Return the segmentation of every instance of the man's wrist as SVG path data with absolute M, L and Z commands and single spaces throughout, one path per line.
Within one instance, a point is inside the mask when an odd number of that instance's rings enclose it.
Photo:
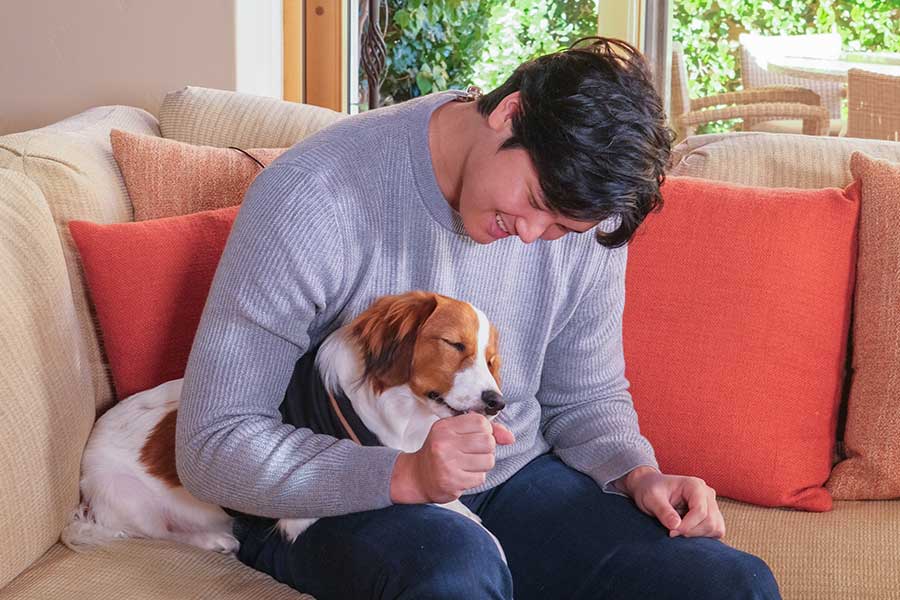
M 633 496 L 633 491 L 637 482 L 644 476 L 650 473 L 658 473 L 658 470 L 650 466 L 642 465 L 633 469 L 618 479 L 614 481 L 614 486 L 622 492 L 629 496 Z
M 415 467 L 415 456 L 411 453 L 400 453 L 397 458 L 391 477 L 390 488 L 390 498 L 393 503 L 398 504 L 409 504 L 424 503 L 428 500 L 423 499 L 423 494 L 416 488 L 414 475 Z

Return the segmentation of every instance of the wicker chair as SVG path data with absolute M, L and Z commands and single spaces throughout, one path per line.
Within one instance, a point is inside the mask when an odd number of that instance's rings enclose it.
M 821 58 L 839 58 L 841 51 L 841 39 L 839 34 L 818 34 L 767 36 L 751 33 L 743 33 L 739 35 L 740 51 L 741 81 L 744 89 L 781 85 L 807 88 L 817 93 L 821 99 L 821 104 L 828 109 L 830 117 L 829 135 L 839 135 L 844 124 L 841 119 L 842 85 L 838 83 L 807 78 L 801 78 L 768 71 L 763 66 L 773 53 L 783 56 L 801 56 Z M 802 123 L 798 120 L 772 120 L 746 119 L 743 124 L 743 130 L 762 131 L 778 133 L 801 133 Z
M 849 69 L 848 74 L 848 116 L 846 136 L 850 137 L 900 141 L 900 77 L 876 73 L 858 69 Z
M 671 125 L 676 130 L 678 140 L 693 134 L 698 125 L 718 120 L 741 118 L 776 119 L 799 119 L 802 123 L 802 133 L 810 135 L 826 135 L 829 127 L 829 114 L 826 108 L 821 106 L 818 94 L 808 89 L 788 86 L 772 86 L 691 99 L 688 94 L 687 76 L 682 46 L 677 42 L 673 46 L 672 72 Z

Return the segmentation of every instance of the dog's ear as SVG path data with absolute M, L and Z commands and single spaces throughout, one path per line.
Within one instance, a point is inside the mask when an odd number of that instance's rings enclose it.
M 356 339 L 363 358 L 365 367 L 364 378 L 370 381 L 375 392 L 380 394 L 385 389 L 405 383 L 409 380 L 414 346 L 419 329 L 437 308 L 438 300 L 435 293 L 415 291 L 399 295 L 381 297 L 351 323 L 351 336 Z

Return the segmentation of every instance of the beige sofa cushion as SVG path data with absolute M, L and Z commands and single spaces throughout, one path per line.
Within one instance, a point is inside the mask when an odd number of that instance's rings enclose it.
M 815 513 L 760 507 L 720 498 L 719 503 L 726 525 L 725 543 L 760 557 L 770 566 L 781 588 L 784 600 L 818 600 L 829 599 L 880 600 L 900 598 L 900 546 L 900 501 L 835 501 L 832 512 Z
M 300 593 L 264 574 L 240 563 L 236 558 L 176 543 L 147 540 L 129 540 L 119 543 L 107 550 L 78 554 L 58 544 L 0 593 L 0 600 L 195 600 L 204 599 L 227 600 L 313 600 L 312 596 Z
M 340 119 L 345 115 L 325 108 L 274 99 L 266 97 L 207 88 L 188 86 L 166 95 L 159 112 L 160 129 L 163 137 L 193 144 L 222 147 L 233 146 L 244 148 L 267 148 L 290 147 L 298 141 Z
M 23 173 L 40 189 L 54 219 L 62 245 L 85 348 L 84 368 L 90 369 L 93 382 L 93 400 L 98 409 L 106 408 L 113 400 L 112 384 L 105 365 L 95 322 L 82 277 L 80 264 L 66 224 L 70 219 L 80 219 L 104 223 L 132 220 L 132 209 L 123 180 L 112 155 L 109 134 L 110 129 L 115 128 L 151 135 L 158 135 L 158 126 L 154 117 L 145 111 L 126 106 L 107 106 L 95 108 L 45 128 L 0 137 L 0 167 Z
M 672 166 L 668 172 L 673 175 L 690 176 L 755 186 L 811 188 L 844 187 L 852 180 L 849 165 L 850 154 L 857 149 L 875 157 L 900 162 L 900 143 L 887 141 L 751 132 L 737 133 L 713 134 L 690 137 L 674 149 Z
M 93 422 L 94 408 L 90 371 L 78 358 L 86 355 L 76 334 L 79 327 L 62 250 L 52 215 L 38 186 L 23 174 L 0 168 L 0 327 L 0 356 L 4 357 L 0 375 L 0 526 L 5 542 L 0 549 L 0 588 L 54 544 L 69 512 L 78 500 L 78 475 L 82 450 Z

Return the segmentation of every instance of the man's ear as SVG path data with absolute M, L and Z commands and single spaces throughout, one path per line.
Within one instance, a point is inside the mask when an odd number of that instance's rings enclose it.
M 513 117 L 521 111 L 521 105 L 520 92 L 516 91 L 508 95 L 501 100 L 488 117 L 488 124 L 491 128 L 500 133 L 504 133 L 508 135 L 512 135 L 512 123 Z

